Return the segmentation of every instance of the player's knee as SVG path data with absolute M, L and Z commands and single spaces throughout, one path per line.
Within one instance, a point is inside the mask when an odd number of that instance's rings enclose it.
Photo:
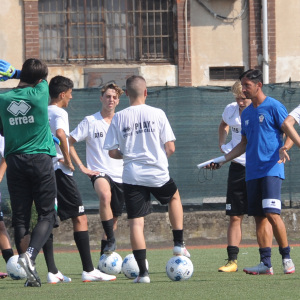
M 266 216 L 268 220 L 271 224 L 272 226 L 276 226 L 277 224 L 281 222 L 281 218 L 280 215 L 273 213 L 266 213 Z
M 110 207 L 111 202 L 111 198 L 109 197 L 101 197 L 100 200 L 100 205 L 104 206 L 105 207 Z
M 78 224 L 83 225 L 87 225 L 87 216 L 85 215 L 79 215 L 81 216 L 77 216 L 73 218 L 72 217 L 72 221 L 74 225 Z

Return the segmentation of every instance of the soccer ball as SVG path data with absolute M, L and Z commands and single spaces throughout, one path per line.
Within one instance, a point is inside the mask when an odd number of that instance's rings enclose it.
M 134 278 L 138 277 L 139 273 L 139 268 L 137 263 L 133 254 L 128 254 L 124 259 L 122 265 L 122 274 L 123 272 L 125 276 L 130 279 L 134 279 Z M 147 259 L 146 260 L 146 266 L 148 270 L 149 266 Z
M 167 262 L 166 267 L 166 272 L 168 277 L 173 281 L 183 281 L 188 279 L 192 276 L 193 272 L 193 266 L 192 261 L 188 258 L 184 256 L 174 256 Z
M 99 270 L 107 274 L 112 275 L 116 275 L 120 273 L 121 272 L 122 264 L 122 258 L 118 253 L 114 252 L 110 253 L 112 254 L 104 254 L 100 257 L 98 265 Z
M 20 265 L 18 262 L 19 255 L 13 255 L 8 261 L 6 267 L 8 275 L 14 280 L 16 280 L 25 279 L 27 276 L 25 271 Z

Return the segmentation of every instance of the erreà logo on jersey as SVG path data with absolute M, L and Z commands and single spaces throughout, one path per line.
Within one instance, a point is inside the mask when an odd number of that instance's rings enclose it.
M 31 108 L 31 106 L 24 101 L 22 100 L 19 102 L 12 101 L 6 110 L 16 117 L 9 118 L 9 121 L 10 125 L 19 125 L 23 124 L 34 123 L 34 118 L 31 114 L 31 116 L 26 116 L 26 115 L 29 111 Z

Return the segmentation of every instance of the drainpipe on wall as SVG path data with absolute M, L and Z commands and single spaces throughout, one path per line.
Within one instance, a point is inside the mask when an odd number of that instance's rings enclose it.
M 263 29 L 263 80 L 264 84 L 268 84 L 269 82 L 269 62 L 268 43 L 268 17 L 267 0 L 262 0 L 262 9 Z

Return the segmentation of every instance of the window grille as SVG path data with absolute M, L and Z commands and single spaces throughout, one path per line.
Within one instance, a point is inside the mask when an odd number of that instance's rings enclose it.
M 238 80 L 239 76 L 244 72 L 244 67 L 211 67 L 210 66 L 209 71 L 210 80 Z
M 86 62 L 105 61 L 112 62 L 122 61 L 145 62 L 174 62 L 174 0 L 39 0 L 39 24 L 40 58 L 48 62 L 58 63 L 71 62 Z

